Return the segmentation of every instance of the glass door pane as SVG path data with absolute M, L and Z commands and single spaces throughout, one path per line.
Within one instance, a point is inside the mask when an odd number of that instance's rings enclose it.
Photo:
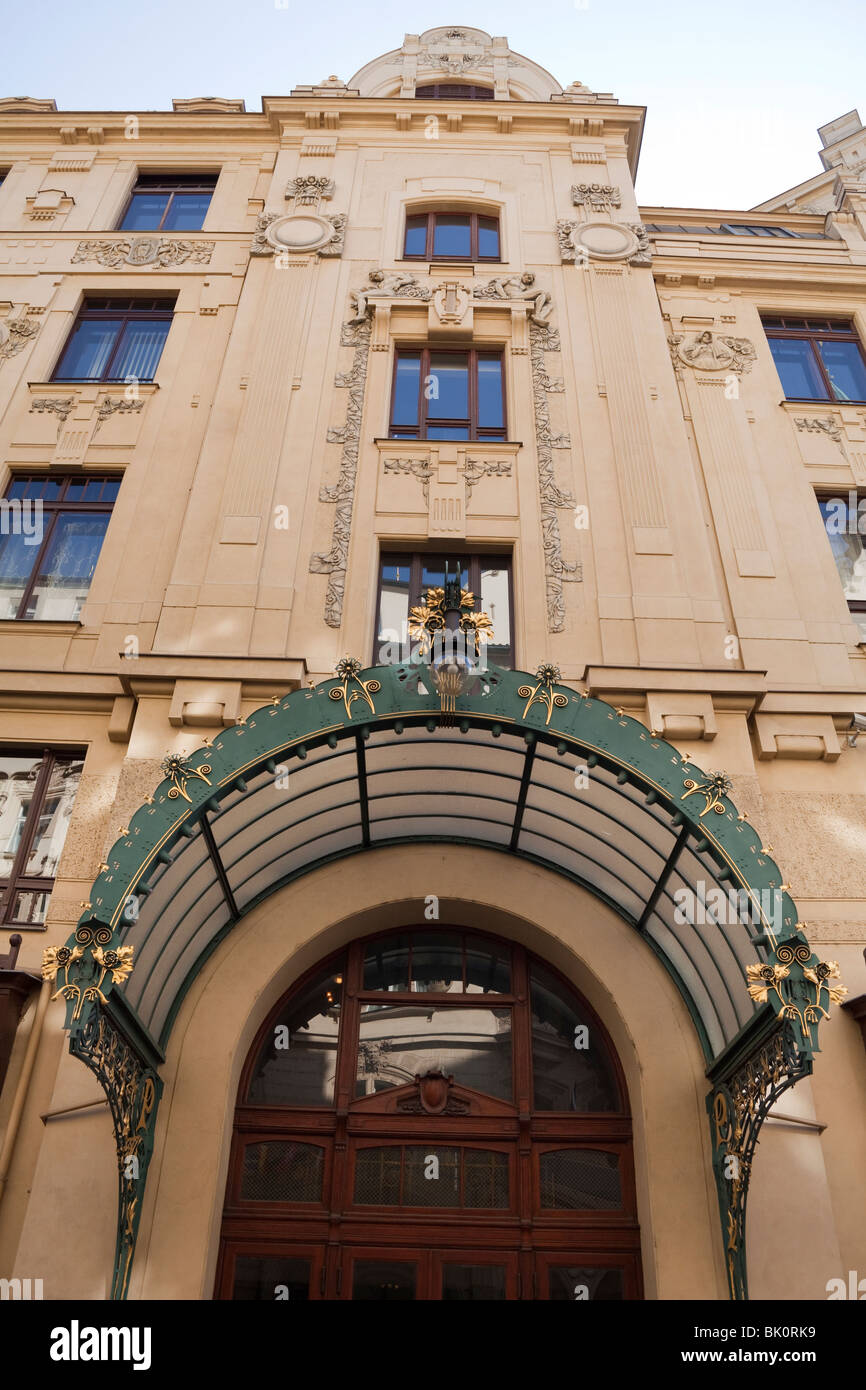
M 344 1279 L 344 1287 L 349 1284 L 345 1296 L 354 1301 L 414 1301 L 422 1296 L 421 1287 L 421 1255 L 414 1259 L 393 1257 L 388 1251 L 372 1257 L 362 1253 L 349 1255 L 350 1275 L 348 1280 Z
M 497 1301 L 516 1300 L 518 1296 L 517 1255 L 512 1253 L 468 1252 L 433 1252 L 433 1298 L 436 1290 L 442 1301 Z
M 321 1252 L 303 1247 L 264 1252 L 235 1248 L 234 1257 L 226 1259 L 226 1275 L 223 1280 L 220 1297 L 234 1301 L 304 1302 L 319 1299 L 322 1262 Z

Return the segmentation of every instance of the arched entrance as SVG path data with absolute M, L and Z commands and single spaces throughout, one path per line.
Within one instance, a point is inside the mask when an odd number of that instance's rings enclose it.
M 238 1092 L 215 1297 L 227 1299 L 496 1300 L 526 1298 L 579 1300 L 640 1298 L 642 1292 L 630 1115 L 621 1067 L 602 1023 L 573 987 L 521 945 L 479 932 L 433 923 L 354 941 L 306 974 L 272 1010 L 249 1052 Z

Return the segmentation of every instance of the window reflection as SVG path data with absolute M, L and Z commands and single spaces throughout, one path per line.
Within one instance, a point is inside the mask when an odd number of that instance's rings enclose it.
M 358 1098 L 410 1083 L 416 1075 L 437 1069 L 452 1076 L 458 1084 L 510 1101 L 512 1094 L 511 1009 L 454 1008 L 417 1004 L 385 1005 L 365 1004 L 361 1016 L 355 1093 Z
M 534 1094 L 535 1108 L 539 1110 L 579 1111 L 588 1112 L 616 1110 L 620 1108 L 617 1084 L 598 1027 L 578 1010 L 573 995 L 540 965 L 533 964 L 530 971 Z
M 342 959 L 319 974 L 299 995 L 295 996 L 269 1031 L 257 1060 L 248 1094 L 248 1102 L 255 1104 L 327 1107 L 333 1104 L 337 1046 L 345 963 Z

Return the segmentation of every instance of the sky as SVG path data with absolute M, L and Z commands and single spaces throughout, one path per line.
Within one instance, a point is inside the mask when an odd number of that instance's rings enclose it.
M 446 5 L 378 0 L 372 7 L 343 0 L 142 0 L 132 5 L 103 0 L 59 4 L 57 0 L 0 0 L 0 31 L 4 56 L 0 94 L 56 98 L 59 110 L 171 110 L 171 98 L 210 95 L 245 98 L 248 111 L 260 109 L 262 95 L 283 95 L 296 85 L 317 83 L 332 72 L 345 81 L 371 58 L 400 46 L 404 35 L 443 25 L 467 25 L 508 37 L 511 48 L 544 66 L 564 85 L 579 79 L 593 90 L 610 91 L 623 103 L 648 107 L 637 185 L 642 204 L 744 210 L 820 172 L 816 128 L 855 107 L 866 117 L 866 79 L 863 62 L 866 16 L 863 0 L 617 0 L 497 0 L 448 0 Z

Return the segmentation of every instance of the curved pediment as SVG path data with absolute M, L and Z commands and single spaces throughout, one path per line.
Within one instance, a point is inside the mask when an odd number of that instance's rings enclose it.
M 365 97 L 414 97 L 416 88 L 441 83 L 474 85 L 491 88 L 495 99 L 546 101 L 562 94 L 562 87 L 551 74 L 528 58 L 511 50 L 505 37 L 494 37 L 480 29 L 464 26 L 443 26 L 430 29 L 419 35 L 406 35 L 401 47 L 372 60 L 352 76 L 347 85 Z

